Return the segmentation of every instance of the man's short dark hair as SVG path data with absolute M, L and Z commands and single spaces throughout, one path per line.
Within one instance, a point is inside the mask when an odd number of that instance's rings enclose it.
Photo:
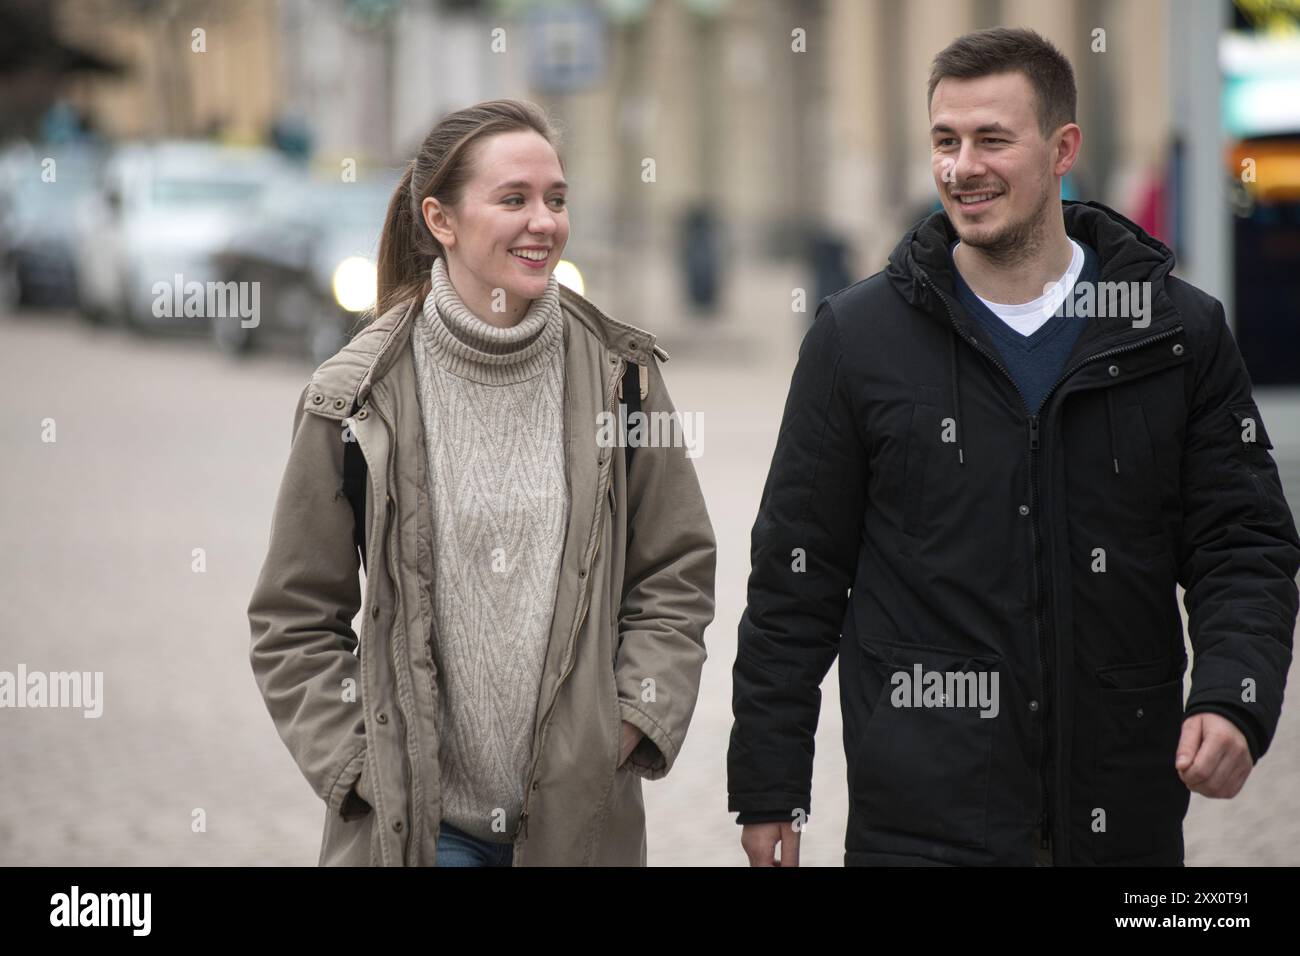
M 1064 55 L 1044 37 L 1029 29 L 999 27 L 966 34 L 955 40 L 935 57 L 929 78 L 927 104 L 931 103 L 936 86 L 943 78 L 970 79 L 1007 72 L 1020 72 L 1026 76 L 1036 96 L 1036 113 L 1040 130 L 1045 137 L 1061 126 L 1075 121 L 1077 97 L 1073 69 Z

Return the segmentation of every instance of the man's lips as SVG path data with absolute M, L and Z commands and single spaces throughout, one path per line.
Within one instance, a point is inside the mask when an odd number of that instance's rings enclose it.
M 1000 191 L 992 190 L 977 191 L 973 190 L 967 190 L 959 193 L 950 194 L 955 206 L 968 213 L 980 212 L 986 209 L 1002 195 Z

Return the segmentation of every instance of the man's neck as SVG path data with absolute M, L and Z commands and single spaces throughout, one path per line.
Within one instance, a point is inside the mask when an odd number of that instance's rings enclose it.
M 954 260 L 963 280 L 980 297 L 989 301 L 1010 305 L 1030 302 L 1042 296 L 1048 286 L 1057 282 L 1067 272 L 1073 257 L 1073 247 L 1061 220 L 1051 224 L 1039 238 L 1008 254 L 991 254 L 979 248 L 961 242 L 954 251 Z

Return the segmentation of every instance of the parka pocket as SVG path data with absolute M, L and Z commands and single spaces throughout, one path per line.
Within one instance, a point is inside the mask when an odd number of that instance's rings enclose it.
M 1179 777 L 1174 764 L 1183 716 L 1183 677 L 1164 679 L 1176 668 L 1167 658 L 1144 663 L 1100 668 L 1096 674 L 1099 687 L 1098 723 L 1094 737 L 1094 784 L 1088 814 L 1091 831 L 1097 841 L 1098 863 L 1170 863 L 1181 848 L 1183 821 L 1191 794 Z
M 913 537 L 922 536 L 929 524 L 927 508 L 927 474 L 938 445 L 942 440 L 943 421 L 939 406 L 940 390 L 933 386 L 918 385 L 916 389 L 908 430 L 902 478 L 903 484 L 903 534 Z
M 1252 401 L 1230 405 L 1229 409 L 1234 433 L 1234 446 L 1240 449 L 1239 460 L 1247 472 L 1252 487 L 1257 514 L 1262 522 L 1276 521 L 1280 512 L 1275 505 L 1272 483 L 1269 477 L 1275 468 L 1269 453 L 1273 445 L 1265 429 L 1256 404 Z
M 1161 476 L 1145 411 L 1141 404 L 1130 404 L 1121 408 L 1120 445 L 1117 450 L 1119 472 L 1115 477 L 1119 483 L 1115 497 L 1122 510 L 1117 516 L 1117 527 L 1128 529 L 1122 538 L 1131 541 L 1138 557 L 1149 562 L 1168 554 L 1171 546 L 1166 538 L 1162 521 Z
M 860 638 L 866 687 L 876 700 L 857 747 L 850 784 L 853 802 L 870 829 L 906 834 L 947 845 L 980 848 L 986 841 L 989 777 L 996 715 L 1000 712 L 998 673 L 1001 658 L 968 656 L 957 651 L 909 645 L 891 645 Z

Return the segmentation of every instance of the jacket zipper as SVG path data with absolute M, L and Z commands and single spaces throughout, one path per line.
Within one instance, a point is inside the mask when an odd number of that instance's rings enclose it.
M 385 492 L 385 526 L 383 530 L 382 540 L 387 552 L 385 563 L 387 575 L 394 593 L 393 622 L 398 620 L 398 614 L 404 606 L 398 578 L 394 570 L 396 556 L 392 534 L 394 523 L 394 505 L 391 495 Z M 374 410 L 390 433 L 387 477 L 394 473 L 395 430 L 393 426 L 376 405 Z M 408 827 L 403 845 L 403 859 L 409 861 L 411 857 L 411 841 L 415 830 L 414 819 L 417 808 L 412 794 L 409 794 L 412 820 Z M 408 725 L 395 686 L 392 705 L 401 722 L 403 738 L 402 745 L 405 754 L 407 743 L 405 737 Z M 394 657 L 392 663 L 395 668 L 400 665 Z M 390 636 L 390 657 L 393 651 Z M 368 480 L 371 472 L 367 469 Z M 396 670 L 393 677 L 396 683 Z
M 525 786 L 523 807 L 520 820 L 516 827 L 514 838 L 518 841 L 521 831 L 526 841 L 528 833 L 527 827 L 533 783 L 551 717 L 562 686 L 576 662 L 576 652 L 570 658 L 557 683 L 543 719 L 536 750 Z M 585 619 L 589 609 L 593 575 L 589 573 L 579 601 L 579 609 L 567 643 L 572 644 Z M 613 381 L 616 386 L 610 390 L 611 397 L 608 410 L 612 414 L 616 412 L 617 398 L 616 384 L 621 379 L 626 363 L 624 359 L 619 361 Z M 598 523 L 602 519 L 601 504 L 607 491 L 603 488 L 598 490 L 595 506 L 595 519 Z M 598 534 L 592 556 L 593 560 L 599 551 L 600 539 Z M 613 464 L 612 457 L 608 477 L 612 482 Z
M 1041 540 L 1038 523 L 1038 475 L 1037 460 L 1040 449 L 1040 421 L 1037 413 L 1029 413 L 1028 420 L 1030 463 L 1030 510 L 1034 563 L 1035 628 L 1044 698 L 1051 696 L 1051 677 L 1046 662 L 1042 608 L 1042 583 Z M 1182 325 L 1127 345 L 1113 348 L 1080 360 L 1064 372 L 1044 395 L 1039 407 L 1045 407 L 1048 399 L 1062 383 L 1088 364 L 1098 360 L 1142 348 L 1149 344 L 1175 335 L 1182 331 Z M 1028 404 L 1014 379 L 998 359 L 961 329 L 946 299 L 924 270 L 916 266 L 916 273 L 933 292 L 943 306 L 957 335 L 994 365 L 1012 384 L 1028 413 Z M 1050 850 L 1052 821 L 1048 771 L 1050 764 L 1049 737 L 1045 734 L 1040 758 L 1039 777 L 1042 806 L 1039 824 L 1040 848 L 1045 851 Z M 1054 725 L 1056 716 L 1054 707 L 1051 714 Z M 1045 699 L 1044 724 L 1047 719 Z

